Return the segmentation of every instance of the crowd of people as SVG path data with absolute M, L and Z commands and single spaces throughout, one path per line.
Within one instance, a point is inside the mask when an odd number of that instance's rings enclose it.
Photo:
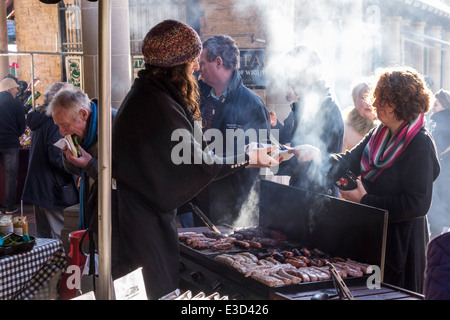
M 385 282 L 433 297 L 443 298 L 432 262 L 444 253 L 450 224 L 445 182 L 449 176 L 450 138 L 449 133 L 450 91 L 440 90 L 433 94 L 421 75 L 413 68 L 399 67 L 381 69 L 372 79 L 359 80 L 350 88 L 354 105 L 342 111 L 323 79 L 322 61 L 316 52 L 304 46 L 296 46 L 283 57 L 289 69 L 285 70 L 286 93 L 291 103 L 290 115 L 281 123 L 260 97 L 244 85 L 238 71 L 240 52 L 234 40 L 226 35 L 214 36 L 202 42 L 196 31 L 184 23 L 166 19 L 150 29 L 143 41 L 142 48 L 145 64 L 118 110 L 112 110 L 112 276 L 117 279 L 141 266 L 149 299 L 156 299 L 178 288 L 179 258 L 177 214 L 185 227 L 199 224 L 188 205 L 193 202 L 215 223 L 233 224 L 252 188 L 260 177 L 259 168 L 279 166 L 277 174 L 288 175 L 292 186 L 387 210 L 389 214 L 386 245 Z M 24 106 L 16 100 L 19 84 L 15 79 L 7 78 L 0 82 L 0 113 L 7 116 L 0 117 L 0 155 L 5 177 L 6 196 L 3 205 L 7 214 L 17 210 L 15 195 L 19 138 L 28 124 L 32 133 L 29 166 L 22 199 L 34 206 L 38 236 L 59 238 L 61 234 L 64 208 L 80 202 L 80 228 L 96 233 L 98 187 L 97 102 L 75 86 L 62 82 L 53 83 L 44 94 L 44 105 L 37 107 L 25 116 Z M 288 152 L 294 156 L 287 160 L 275 152 L 278 146 L 271 143 L 270 130 L 280 129 L 279 142 L 293 148 Z M 348 169 L 358 177 L 355 190 L 341 190 L 336 182 Z M 73 136 L 79 155 L 73 155 L 69 146 L 60 149 L 53 144 L 66 136 Z M 248 134 L 249 130 L 266 133 L 253 136 Z M 428 217 L 432 233 L 430 241 Z M 212 132 L 221 134 L 208 136 Z

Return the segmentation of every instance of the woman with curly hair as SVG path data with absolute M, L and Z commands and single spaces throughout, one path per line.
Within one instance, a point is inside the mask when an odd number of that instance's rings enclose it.
M 145 68 L 139 72 L 137 78 L 121 105 L 112 125 L 112 174 L 113 178 L 112 207 L 112 275 L 114 280 L 141 267 L 148 298 L 157 299 L 178 288 L 179 266 L 179 246 L 176 221 L 176 208 L 189 201 L 213 180 L 220 178 L 249 166 L 261 166 L 278 165 L 277 161 L 267 154 L 274 148 L 255 149 L 246 154 L 241 154 L 232 159 L 222 159 L 209 152 L 201 135 L 198 85 L 192 73 L 198 68 L 198 58 L 202 49 L 202 44 L 196 31 L 181 21 L 165 20 L 150 29 L 143 41 L 142 50 L 145 61 Z M 90 202 L 92 213 L 96 212 L 96 198 L 91 196 Z
M 432 104 L 432 94 L 427 87 L 424 80 L 413 68 L 389 68 L 380 71 L 373 94 L 373 106 L 381 124 L 370 131 L 356 147 L 345 153 L 333 154 L 326 158 L 324 168 L 332 168 L 326 173 L 336 182 L 348 169 L 361 178 L 354 190 L 341 190 L 341 197 L 347 200 L 387 210 L 389 214 L 387 234 L 384 273 L 384 282 L 421 293 L 423 288 L 426 246 L 429 240 L 427 221 L 426 216 L 431 204 L 433 182 L 439 174 L 440 168 L 434 141 L 431 135 L 424 127 L 424 116 L 429 110 Z M 316 148 L 304 145 L 298 147 L 293 151 L 300 161 L 316 159 L 321 155 Z

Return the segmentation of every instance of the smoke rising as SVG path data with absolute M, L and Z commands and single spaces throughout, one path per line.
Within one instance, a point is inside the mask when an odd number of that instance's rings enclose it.
M 256 180 L 250 190 L 248 197 L 242 206 L 238 217 L 232 226 L 235 228 L 253 226 L 257 226 L 259 221 L 259 185 L 258 180 Z

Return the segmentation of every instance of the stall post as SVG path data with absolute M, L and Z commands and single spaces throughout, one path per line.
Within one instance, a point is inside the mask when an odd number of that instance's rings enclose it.
M 112 300 L 111 259 L 111 163 L 111 84 L 111 1 L 105 0 L 98 0 L 99 56 L 99 131 L 98 137 L 99 151 L 98 165 L 99 171 L 98 177 L 99 187 L 98 213 L 99 235 L 99 284 L 97 296 L 99 300 Z

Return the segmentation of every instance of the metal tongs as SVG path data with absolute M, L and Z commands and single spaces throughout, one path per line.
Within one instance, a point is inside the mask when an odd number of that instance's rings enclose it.
M 350 300 L 354 300 L 354 298 L 352 294 L 348 288 L 343 280 L 338 273 L 335 267 L 329 262 L 325 263 L 329 268 L 333 283 L 339 296 L 341 300 L 345 299 L 345 295 Z
M 191 202 L 189 202 L 189 204 L 194 212 L 197 214 L 210 230 L 214 231 L 220 234 L 221 233 L 219 230 L 207 217 L 198 207 Z

